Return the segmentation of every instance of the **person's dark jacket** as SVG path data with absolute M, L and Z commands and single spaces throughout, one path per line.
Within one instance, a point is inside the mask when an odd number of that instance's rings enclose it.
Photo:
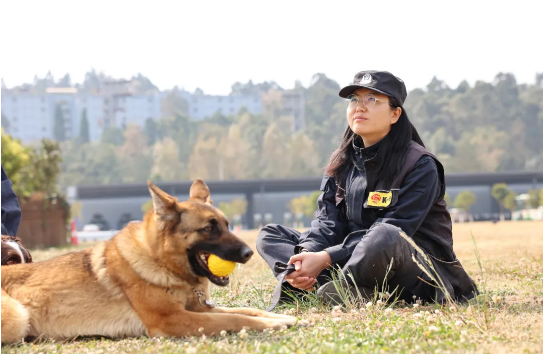
M 431 259 L 440 276 L 445 279 L 447 289 L 453 297 L 470 297 L 473 291 L 473 282 L 460 265 L 453 250 L 452 223 L 444 201 L 445 187 L 444 173 L 441 163 L 421 146 L 412 141 L 404 168 L 390 186 L 376 180 L 376 175 L 387 156 L 386 136 L 381 142 L 367 148 L 362 148 L 353 143 L 354 155 L 353 164 L 344 181 L 336 181 L 332 176 L 324 176 L 320 188 L 322 192 L 318 200 L 318 210 L 309 230 L 301 234 L 300 246 L 312 252 L 328 251 L 333 264 L 344 264 L 352 254 L 357 245 L 374 223 L 387 223 L 401 228 Z M 377 208 L 368 206 L 368 193 L 377 190 L 392 191 L 393 201 L 387 208 Z
M 17 197 L 13 190 L 11 181 L 7 177 L 2 165 L 1 170 L 1 234 L 4 235 L 16 236 L 21 219 L 21 211 Z

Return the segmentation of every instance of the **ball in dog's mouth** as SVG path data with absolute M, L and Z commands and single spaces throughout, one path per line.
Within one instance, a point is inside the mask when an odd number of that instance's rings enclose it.
M 228 285 L 229 281 L 229 276 L 218 276 L 213 274 L 209 268 L 208 262 L 211 254 L 206 252 L 198 252 L 195 258 L 198 265 L 200 267 L 204 270 L 208 279 L 213 283 L 220 286 L 224 286 Z

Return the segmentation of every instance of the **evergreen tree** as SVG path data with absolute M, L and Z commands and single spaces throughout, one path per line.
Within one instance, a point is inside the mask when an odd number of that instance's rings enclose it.
M 505 220 L 504 214 L 505 202 L 506 197 L 510 194 L 511 191 L 505 183 L 497 183 L 492 186 L 491 190 L 491 194 L 493 198 L 495 198 L 498 203 L 500 207 L 500 220 L 503 221 Z
M 88 110 L 84 109 L 81 114 L 80 131 L 80 138 L 83 143 L 87 143 L 90 141 L 89 130 L 89 123 L 87 117 L 87 111 Z
M 469 212 L 470 207 L 476 202 L 476 195 L 470 191 L 466 190 L 459 193 L 455 199 L 454 203 L 454 207 L 462 210 L 466 212 Z
M 144 131 L 147 137 L 147 142 L 149 146 L 153 146 L 157 140 L 158 134 L 156 121 L 152 118 L 150 116 L 145 122 L 145 124 Z
M 1 127 L 4 128 L 5 132 L 9 134 L 10 132 L 10 123 L 7 117 L 2 113 L 1 114 Z
M 111 145 L 119 146 L 123 144 L 124 140 L 123 131 L 119 128 L 115 126 L 110 126 L 110 127 L 104 130 L 101 137 L 101 143 L 104 144 L 113 144 Z
M 60 141 L 64 141 L 66 137 L 66 134 L 64 122 L 64 118 L 62 110 L 62 105 L 58 102 L 55 109 L 54 126 L 54 136 L 55 140 Z

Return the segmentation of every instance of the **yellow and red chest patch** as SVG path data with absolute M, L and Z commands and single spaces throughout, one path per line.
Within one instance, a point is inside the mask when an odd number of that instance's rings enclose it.
M 392 200 L 392 191 L 380 192 L 375 191 L 377 192 L 370 192 L 368 198 L 367 202 L 367 206 L 373 207 L 377 207 L 382 208 L 387 207 L 391 204 Z

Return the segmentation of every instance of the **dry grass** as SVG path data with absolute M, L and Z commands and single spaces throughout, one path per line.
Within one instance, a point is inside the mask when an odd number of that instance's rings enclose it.
M 469 273 L 486 292 L 477 299 L 455 311 L 434 306 L 395 305 L 389 310 L 386 305 L 374 303 L 361 309 L 332 309 L 322 305 L 314 298 L 309 298 L 297 307 L 282 307 L 280 311 L 288 311 L 311 321 L 313 326 L 305 328 L 295 328 L 280 332 L 232 334 L 221 338 L 150 339 L 140 338 L 118 341 L 103 339 L 86 339 L 65 343 L 38 343 L 3 347 L 2 352 L 35 353 L 39 352 L 58 353 L 154 352 L 175 353 L 256 353 L 271 352 L 294 353 L 334 353 L 347 352 L 380 353 L 384 352 L 427 353 L 473 353 L 543 353 L 543 222 L 503 222 L 495 224 L 488 223 L 454 224 L 455 252 Z M 237 269 L 232 282 L 227 288 L 213 288 L 214 300 L 221 305 L 265 307 L 270 297 L 275 281 L 262 259 L 257 255 L 247 264 Z M 37 261 L 65 253 L 71 249 L 33 251 L 33 257 Z M 239 235 L 251 245 L 255 243 L 256 231 L 244 231 Z M 471 233 L 474 237 L 483 267 L 481 272 L 475 254 Z

